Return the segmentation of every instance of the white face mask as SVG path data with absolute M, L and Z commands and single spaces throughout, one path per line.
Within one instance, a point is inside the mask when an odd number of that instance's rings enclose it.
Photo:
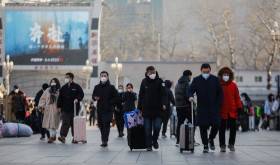
M 120 93 L 123 93 L 123 90 L 122 89 L 118 89 L 119 94 Z
M 229 76 L 223 76 L 222 78 L 226 83 L 229 79 Z
M 129 92 L 131 92 L 131 89 L 126 90 Z
M 65 83 L 69 83 L 70 80 L 67 78 L 65 78 Z
M 56 86 L 56 83 L 51 83 L 51 86 Z
M 148 77 L 151 79 L 155 79 L 156 75 L 157 74 L 152 74 Z
M 16 93 L 18 93 L 20 91 L 17 89 L 13 91 Z
M 105 77 L 101 77 L 100 80 L 102 82 L 106 82 L 107 80 L 107 78 Z

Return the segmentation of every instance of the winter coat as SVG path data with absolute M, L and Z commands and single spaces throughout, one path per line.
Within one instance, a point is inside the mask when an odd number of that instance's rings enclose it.
M 18 110 L 19 109 L 17 99 L 18 99 L 19 96 L 20 98 L 20 102 L 22 103 L 20 103 L 22 107 L 20 109 L 22 109 L 22 111 L 26 111 L 27 106 L 27 102 L 23 92 L 22 91 L 18 91 L 18 93 L 16 93 L 13 91 L 9 94 L 9 98 L 11 98 L 11 111 L 12 113 L 16 113 Z
M 94 87 L 93 93 L 92 95 L 92 99 L 96 101 L 95 98 L 96 97 L 100 97 L 100 98 L 97 102 L 97 112 L 98 116 L 102 114 L 102 118 L 103 122 L 108 123 L 112 122 L 114 108 L 117 103 L 118 105 L 121 101 L 119 94 L 114 85 L 111 85 L 109 80 L 106 80 L 108 81 L 104 84 L 100 83 Z
M 242 109 L 242 104 L 240 98 L 239 91 L 236 84 L 233 82 L 234 78 L 234 73 L 232 69 L 228 67 L 222 67 L 218 72 L 218 76 L 220 80 L 223 90 L 223 99 L 221 107 L 220 105 L 221 119 L 228 119 L 228 115 L 232 118 L 238 118 L 238 109 Z M 226 82 L 224 82 L 222 78 L 224 69 L 226 69 L 230 70 L 230 79 Z
M 175 87 L 175 103 L 176 107 L 190 107 L 191 105 L 187 97 L 187 92 L 190 85 L 190 81 L 188 77 L 186 76 L 181 76 L 181 77 L 178 81 L 178 82 Z
M 194 93 L 196 93 L 197 97 L 197 106 L 196 125 L 199 126 L 216 126 L 220 125 L 221 120 L 220 113 L 220 105 L 222 104 L 223 94 L 223 90 L 221 84 L 219 80 L 216 76 L 212 75 L 211 74 L 207 80 L 200 75 L 200 76 L 195 77 L 188 90 L 188 98 L 190 97 L 194 97 Z
M 74 100 L 77 99 L 78 101 L 78 103 L 76 105 L 76 114 L 80 113 L 79 112 L 80 107 L 80 103 L 83 99 L 84 95 L 84 93 L 81 87 L 77 84 L 73 82 L 69 85 L 71 86 L 68 86 L 68 83 L 63 86 L 60 90 L 60 91 L 57 103 L 57 106 L 59 109 L 60 107 L 62 112 L 66 112 L 72 114 L 74 114 Z
M 56 102 L 49 104 L 51 96 L 50 89 L 49 87 L 43 94 L 40 99 L 39 102 L 38 107 L 42 107 L 44 110 L 44 116 L 42 126 L 44 128 L 50 129 L 48 128 L 57 129 L 58 129 L 60 121 L 60 115 L 58 114 L 57 103 L 58 98 L 59 94 L 59 89 L 56 93 L 57 95 Z
M 166 91 L 165 86 L 162 79 L 158 77 L 160 76 L 156 72 L 156 77 L 155 79 L 151 79 L 147 76 L 142 80 L 139 93 L 138 106 L 137 108 L 142 111 L 144 117 L 148 118 L 163 117 L 165 112 L 162 108 L 163 105 L 167 106 L 167 95 Z
M 129 92 L 125 92 L 122 97 L 123 103 L 124 101 L 123 110 L 124 112 L 133 111 L 135 108 L 136 110 L 135 102 L 137 99 L 137 95 L 134 91 L 133 93 Z
M 44 92 L 42 89 L 39 91 L 38 91 L 35 97 L 34 102 L 35 100 L 35 105 L 33 106 L 38 107 L 39 101 Z

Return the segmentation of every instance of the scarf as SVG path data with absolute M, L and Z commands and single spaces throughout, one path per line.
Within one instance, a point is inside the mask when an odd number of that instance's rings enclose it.
M 49 103 L 52 104 L 56 102 L 57 94 L 57 90 L 56 86 L 51 86 L 50 91 L 49 89 L 50 95 L 50 99 Z

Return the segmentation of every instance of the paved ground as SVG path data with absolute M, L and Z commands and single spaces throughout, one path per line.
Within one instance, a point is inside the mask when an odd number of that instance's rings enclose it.
M 147 152 L 144 150 L 138 150 L 132 151 L 128 148 L 126 138 L 118 138 L 116 128 L 112 129 L 110 136 L 109 146 L 106 148 L 100 148 L 100 134 L 96 127 L 87 128 L 88 138 L 88 144 L 70 144 L 71 138 L 68 138 L 66 144 L 63 144 L 57 141 L 55 144 L 47 144 L 47 142 L 39 140 L 40 135 L 34 135 L 28 138 L 4 138 L 0 139 L 0 165 L 15 164 L 29 164 L 27 165 L 48 164 L 100 164 L 104 165 L 108 164 L 147 165 L 169 164 L 176 165 L 183 165 L 190 164 L 194 165 L 199 164 L 207 164 L 234 165 L 238 164 L 249 165 L 249 164 L 256 165 L 266 164 L 279 165 L 280 159 L 280 132 L 267 131 L 240 133 L 242 132 L 237 132 L 236 152 L 219 153 L 218 140 L 217 138 L 215 142 L 216 146 L 216 150 L 207 154 L 203 154 L 201 145 L 195 148 L 195 152 L 193 154 L 188 152 L 180 153 L 178 148 L 174 146 L 175 142 L 175 138 L 174 138 L 159 139 L 160 147 L 159 149 L 152 152 Z M 196 141 L 201 142 L 199 134 L 196 134 Z

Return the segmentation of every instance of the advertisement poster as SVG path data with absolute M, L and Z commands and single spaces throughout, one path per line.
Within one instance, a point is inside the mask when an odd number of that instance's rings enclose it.
M 84 65 L 88 57 L 89 14 L 88 11 L 5 11 L 5 54 L 10 56 L 15 65 Z

